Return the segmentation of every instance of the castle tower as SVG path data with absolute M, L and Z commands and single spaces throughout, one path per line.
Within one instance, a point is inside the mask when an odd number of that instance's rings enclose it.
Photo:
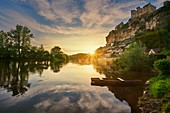
M 140 16 L 145 14 L 149 14 L 155 11 L 156 9 L 156 7 L 150 3 L 149 3 L 147 4 L 142 8 L 138 7 L 137 6 L 136 10 L 131 10 L 131 17 L 132 19 L 137 17 L 141 17 Z
M 156 7 L 150 3 L 149 3 L 143 7 L 144 13 L 145 14 L 149 14 L 155 11 L 156 9 Z

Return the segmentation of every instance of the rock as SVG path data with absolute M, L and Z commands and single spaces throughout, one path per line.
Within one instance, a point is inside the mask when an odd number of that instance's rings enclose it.
M 146 81 L 145 85 L 149 85 L 150 83 L 149 79 L 148 81 Z
M 143 93 L 144 95 L 147 94 L 147 91 L 144 91 Z

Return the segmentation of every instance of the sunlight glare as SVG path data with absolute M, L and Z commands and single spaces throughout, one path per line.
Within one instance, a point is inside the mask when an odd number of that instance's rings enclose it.
M 89 52 L 92 56 L 93 55 L 95 54 L 95 50 L 89 50 Z
M 93 65 L 85 65 L 84 67 L 85 71 L 89 72 L 90 73 L 94 72 Z

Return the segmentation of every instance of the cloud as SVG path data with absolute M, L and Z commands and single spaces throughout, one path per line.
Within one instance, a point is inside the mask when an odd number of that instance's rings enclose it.
M 160 7 L 160 5 L 164 4 L 162 3 L 168 0 L 157 0 L 154 4 L 159 7 Z
M 79 5 L 77 4 L 77 0 L 62 0 L 58 1 L 54 0 L 51 1 L 47 0 L 30 0 L 29 2 L 38 10 L 38 14 L 52 21 L 53 21 L 59 18 L 64 19 L 62 20 L 66 23 L 71 23 L 73 19 L 74 18 L 75 18 L 79 17 L 80 13 L 79 9 L 78 8 Z
M 22 14 L 15 11 L 13 11 L 9 9 L 1 8 L 0 13 L 2 13 L 6 16 L 4 17 L 5 16 L 0 16 L 0 20 L 1 19 L 5 21 L 1 21 L 0 24 L 8 23 L 8 26 L 5 27 L 12 28 L 15 26 L 13 25 L 20 24 L 25 25 L 30 28 L 39 32 L 43 33 L 52 34 L 50 33 L 55 34 L 72 35 L 70 34 L 77 35 L 84 35 L 88 34 L 103 33 L 102 29 L 91 29 L 79 27 L 72 27 L 58 26 L 52 27 L 48 25 L 41 24 L 35 20 L 31 17 L 27 15 Z
M 130 7 L 139 5 L 140 4 L 144 2 L 138 1 L 122 3 L 111 2 L 111 0 L 86 0 L 85 5 L 85 10 L 81 16 L 80 18 L 83 23 L 83 26 L 88 27 L 92 27 L 97 26 L 97 27 L 110 24 L 113 25 L 115 21 L 119 20 L 119 21 L 124 19 L 130 16 L 130 12 L 126 10 L 122 10 Z
M 77 51 L 81 52 L 80 50 L 83 50 L 84 52 L 89 51 L 85 49 L 90 48 L 91 46 L 93 49 L 98 47 L 99 46 L 95 43 L 98 42 L 99 42 L 102 46 L 105 42 L 103 37 L 106 35 L 106 30 L 103 28 L 93 28 L 73 27 L 57 26 L 53 26 L 42 24 L 40 23 L 30 16 L 25 14 L 26 13 L 20 13 L 14 10 L 12 10 L 1 7 L 0 10 L 0 20 L 0 24 L 4 29 L 4 30 L 8 31 L 11 29 L 9 28 L 14 28 L 16 24 L 20 24 L 26 26 L 31 29 L 31 30 L 33 33 L 35 38 L 31 40 L 32 44 L 38 46 L 42 44 L 44 45 L 45 49 L 47 49 L 49 50 L 56 45 L 58 45 L 62 47 L 62 48 L 71 49 L 75 51 L 75 52 L 71 51 L 73 52 L 63 51 L 70 54 L 75 53 Z M 102 40 L 102 44 L 101 44 L 100 40 Z M 94 46 L 92 47 L 92 45 L 96 45 Z M 79 50 L 74 50 L 77 49 L 78 48 Z M 97 38 L 97 42 L 96 40 Z
M 103 26 L 110 25 L 108 24 L 114 25 L 114 22 L 119 20 L 119 21 L 129 17 L 130 15 L 130 8 L 128 11 L 127 9 L 131 7 L 135 7 L 142 4 L 146 3 L 146 1 L 141 1 L 137 0 L 117 2 L 118 1 L 108 0 L 64 0 L 60 1 L 50 0 L 52 1 L 46 0 L 29 0 L 28 3 L 32 4 L 33 7 L 38 11 L 37 13 L 42 16 L 48 20 L 51 20 L 51 22 L 55 22 L 59 20 L 57 19 L 62 19 L 64 23 L 71 24 L 72 24 L 74 19 L 78 19 L 82 23 L 82 27 L 81 25 L 77 25 L 80 27 L 87 28 L 103 28 Z M 67 29 L 70 30 L 70 28 Z
M 67 35 L 74 34 L 78 35 L 95 34 L 103 32 L 107 30 L 108 30 L 107 26 L 115 25 L 115 22 L 122 20 L 129 17 L 130 15 L 130 11 L 126 9 L 139 5 L 144 4 L 144 1 L 122 2 L 124 3 L 118 2 L 111 2 L 111 0 L 83 0 L 83 2 L 80 2 L 80 0 L 64 0 L 60 1 L 50 0 L 52 1 L 46 0 L 25 0 L 25 2 L 31 4 L 38 12 L 36 13 L 42 16 L 48 20 L 51 20 L 48 25 L 42 24 L 37 21 L 32 17 L 24 13 L 19 13 L 19 12 L 8 9 L 2 8 L 3 12 L 8 18 L 6 21 L 11 26 L 13 23 L 27 25 L 28 27 L 40 32 L 43 33 L 52 34 L 50 33 L 57 34 L 62 34 Z M 83 24 L 77 24 L 76 23 L 74 27 L 68 27 L 69 24 L 73 24 L 73 19 L 77 19 Z M 55 24 L 60 20 L 57 19 L 62 19 L 61 24 L 63 21 L 63 25 L 59 25 Z M 64 25 L 67 23 L 68 25 Z M 76 20 L 75 23 L 77 22 Z

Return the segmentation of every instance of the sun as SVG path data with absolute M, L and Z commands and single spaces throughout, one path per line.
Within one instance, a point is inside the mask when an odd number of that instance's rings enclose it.
M 95 54 L 95 50 L 91 49 L 88 51 L 89 54 L 94 55 Z
M 97 47 L 94 45 L 89 46 L 86 50 L 88 52 L 85 52 L 93 56 L 94 54 L 95 56 L 95 51 Z
M 93 51 L 88 52 L 92 55 L 96 54 L 93 52 L 95 51 Z

